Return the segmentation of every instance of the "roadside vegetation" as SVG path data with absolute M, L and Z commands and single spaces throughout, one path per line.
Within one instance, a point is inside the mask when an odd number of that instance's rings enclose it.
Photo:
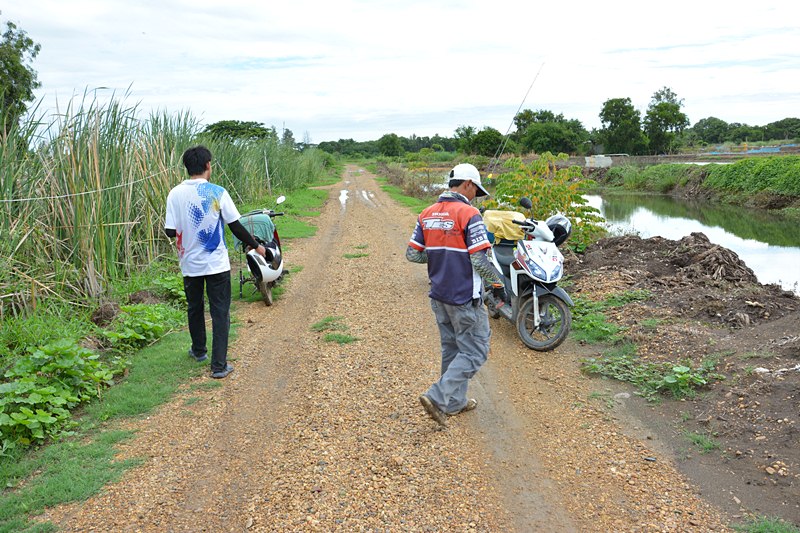
M 316 229 L 306 219 L 317 214 L 328 193 L 307 186 L 333 181 L 338 168 L 332 157 L 314 149 L 301 150 L 282 142 L 266 128 L 251 129 L 247 139 L 212 134 L 188 114 L 139 116 L 137 109 L 116 101 L 104 107 L 85 100 L 74 102 L 49 125 L 36 120 L 14 122 L 0 139 L 0 237 L 0 459 L 0 483 L 5 487 L 0 508 L 0 531 L 48 530 L 50 526 L 34 526 L 27 520 L 45 507 L 89 495 L 134 462 L 115 463 L 113 445 L 131 435 L 111 429 L 110 422 L 121 417 L 140 416 L 173 395 L 181 384 L 202 371 L 183 356 L 188 339 L 185 329 L 185 296 L 172 242 L 163 235 L 164 206 L 169 189 L 186 177 L 180 155 L 191 145 L 205 143 L 214 155 L 212 180 L 227 187 L 240 211 L 273 205 L 276 195 L 287 195 L 278 229 L 290 250 L 291 239 L 312 235 Z M 237 267 L 241 259 L 232 252 L 233 284 L 238 284 Z
M 606 169 L 597 169 L 589 173 L 599 187 L 633 191 L 666 194 L 683 194 L 695 196 L 699 194 L 732 204 L 743 204 L 770 209 L 782 209 L 787 215 L 799 215 L 800 208 L 800 156 L 795 155 L 747 157 L 728 164 L 709 164 L 704 166 L 681 164 L 661 164 L 643 167 L 631 164 L 616 166 Z

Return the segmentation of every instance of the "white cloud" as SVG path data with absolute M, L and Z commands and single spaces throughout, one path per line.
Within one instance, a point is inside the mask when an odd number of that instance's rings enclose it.
M 121 95 L 130 87 L 130 99 L 144 109 L 188 110 L 207 123 L 228 119 L 251 120 L 291 129 L 299 139 L 307 132 L 315 142 L 341 138 L 376 139 L 385 133 L 450 136 L 458 125 L 492 126 L 504 133 L 535 75 L 542 69 L 524 108 L 551 110 L 582 121 L 587 128 L 598 127 L 602 103 L 609 98 L 628 97 L 643 112 L 655 91 L 666 85 L 679 95 L 692 122 L 713 115 L 727 121 L 761 125 L 790 116 L 800 116 L 800 103 L 795 78 L 800 66 L 800 29 L 794 22 L 798 9 L 792 1 L 767 2 L 740 8 L 735 5 L 684 1 L 654 5 L 628 1 L 609 3 L 579 1 L 566 4 L 545 4 L 521 0 L 475 1 L 381 1 L 349 0 L 334 2 L 299 0 L 278 3 L 241 0 L 225 2 L 173 0 L 136 2 L 102 1 L 13 0 L 2 8 L 2 19 L 15 21 L 43 48 L 33 65 L 43 85 L 39 93 L 45 108 L 97 87 L 109 87 Z

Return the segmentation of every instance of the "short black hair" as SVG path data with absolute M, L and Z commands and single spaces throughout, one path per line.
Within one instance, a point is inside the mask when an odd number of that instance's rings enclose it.
M 212 155 L 209 149 L 199 144 L 198 146 L 192 147 L 186 150 L 183 155 L 183 162 L 188 172 L 189 176 L 197 176 L 202 174 L 206 171 L 206 166 L 212 159 Z
M 448 183 L 448 187 L 452 188 L 456 188 L 460 186 L 463 182 L 468 180 L 458 179 L 450 179 Z

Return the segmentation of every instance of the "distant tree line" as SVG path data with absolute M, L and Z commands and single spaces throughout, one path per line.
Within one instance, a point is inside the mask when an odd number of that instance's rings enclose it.
M 787 118 L 762 126 L 752 126 L 740 123 L 728 123 L 715 117 L 703 118 L 690 128 L 689 119 L 682 110 L 684 103 L 671 88 L 664 87 L 654 93 L 644 116 L 633 105 L 630 98 L 615 98 L 607 100 L 600 110 L 601 128 L 588 131 L 579 120 L 566 118 L 549 110 L 523 110 L 514 117 L 514 131 L 506 137 L 496 129 L 489 127 L 459 126 L 450 139 L 436 134 L 432 137 L 402 137 L 392 133 L 385 134 L 379 140 L 358 142 L 352 139 L 343 139 L 319 143 L 319 148 L 327 152 L 347 156 L 396 156 L 426 148 L 436 151 L 458 151 L 466 154 L 490 157 L 498 154 L 502 145 L 504 153 L 564 153 L 578 155 L 597 153 L 623 153 L 638 155 L 676 153 L 682 149 L 729 143 L 800 140 L 800 118 Z

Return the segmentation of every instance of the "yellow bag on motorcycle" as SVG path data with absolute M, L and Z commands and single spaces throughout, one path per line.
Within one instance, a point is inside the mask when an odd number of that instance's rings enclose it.
M 486 210 L 483 214 L 483 218 L 489 233 L 493 234 L 495 238 L 510 240 L 514 241 L 522 239 L 525 236 L 521 226 L 513 223 L 512 220 L 524 221 L 525 217 L 523 214 L 511 211 L 491 210 Z

